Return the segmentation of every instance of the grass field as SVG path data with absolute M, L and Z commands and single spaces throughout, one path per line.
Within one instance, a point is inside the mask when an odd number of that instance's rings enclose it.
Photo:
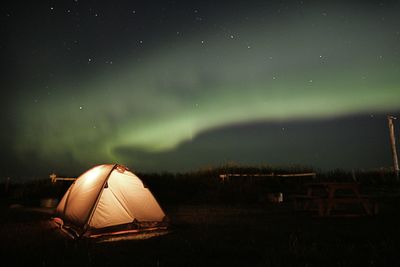
M 70 240 L 50 223 L 51 214 L 43 212 L 39 209 L 2 207 L 0 227 L 2 260 L 16 265 L 35 266 L 222 266 L 397 266 L 400 259 L 400 219 L 395 210 L 388 209 L 384 212 L 373 217 L 347 218 L 315 218 L 307 214 L 294 212 L 290 203 L 271 204 L 248 206 L 189 205 L 163 207 L 171 220 L 171 231 L 167 234 L 142 240 L 129 240 L 114 242 L 97 242 L 90 240 Z
M 40 207 L 40 198 L 45 197 L 62 197 L 69 184 L 52 184 L 48 181 L 40 181 L 18 185 L 12 185 L 1 193 L 0 206 L 0 253 L 3 262 L 10 262 L 6 266 L 222 266 L 398 266 L 400 261 L 400 195 L 399 184 L 388 176 L 373 174 L 356 175 L 366 193 L 380 193 L 383 197 L 379 204 L 379 213 L 373 216 L 363 216 L 355 218 L 318 218 L 309 213 L 295 211 L 291 200 L 287 196 L 297 191 L 306 181 L 269 178 L 261 181 L 238 180 L 223 184 L 211 173 L 197 173 L 190 176 L 178 175 L 141 176 L 154 194 L 170 220 L 171 225 L 168 233 L 147 238 L 141 238 L 111 242 L 99 242 L 95 240 L 72 240 L 56 228 L 51 222 L 52 210 Z M 280 203 L 269 202 L 265 196 L 270 190 L 284 192 L 284 201 Z M 355 177 L 335 173 L 329 176 L 321 176 L 314 179 L 321 180 L 349 181 Z

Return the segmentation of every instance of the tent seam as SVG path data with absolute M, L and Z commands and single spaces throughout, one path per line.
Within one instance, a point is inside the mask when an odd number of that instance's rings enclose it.
M 137 218 L 132 214 L 132 216 L 131 216 L 131 212 L 127 209 L 125 208 L 123 204 L 119 199 L 114 193 L 110 186 L 109 187 L 109 188 L 114 197 L 116 198 L 118 202 L 125 211 L 125 212 L 131 217 L 135 217 L 131 219 L 133 220 Z
M 96 199 L 96 200 L 95 204 L 94 204 L 88 219 L 86 223 L 84 224 L 84 228 L 82 234 L 80 235 L 82 235 L 86 232 L 88 227 L 91 222 L 93 215 L 96 209 L 103 191 L 104 189 L 104 187 L 108 180 L 111 174 L 115 169 L 118 164 L 114 164 L 113 168 L 111 170 L 108 174 L 105 180 L 104 181 L 100 191 Z

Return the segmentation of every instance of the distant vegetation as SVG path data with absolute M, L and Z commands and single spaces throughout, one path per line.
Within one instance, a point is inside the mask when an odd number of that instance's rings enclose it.
M 247 166 L 235 164 L 228 164 L 223 166 L 203 168 L 197 171 L 182 173 L 136 173 L 153 193 L 162 205 L 189 204 L 211 204 L 215 203 L 232 204 L 250 204 L 265 203 L 267 193 L 281 192 L 287 195 L 303 190 L 304 183 L 314 181 L 358 181 L 365 189 L 372 188 L 382 190 L 395 190 L 400 184 L 390 169 L 370 170 L 366 171 L 360 170 L 350 172 L 338 169 L 327 172 L 318 172 L 309 167 L 299 166 Z M 34 180 L 23 183 L 13 183 L 12 179 L 8 184 L 4 179 L 0 185 L 0 196 L 3 203 L 17 203 L 25 205 L 39 205 L 42 198 L 61 198 L 71 184 L 70 180 L 53 183 L 48 179 Z M 316 172 L 316 177 L 285 177 L 273 176 L 273 174 L 310 173 L 308 172 Z M 237 176 L 224 180 L 220 179 L 220 174 L 240 174 L 248 176 Z M 251 176 L 256 174 L 260 176 Z

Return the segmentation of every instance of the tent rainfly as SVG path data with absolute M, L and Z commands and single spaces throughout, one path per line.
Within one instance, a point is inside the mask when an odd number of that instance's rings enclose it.
M 54 220 L 60 227 L 64 231 L 74 238 L 83 237 L 96 237 L 111 234 L 120 234 L 154 230 L 167 228 L 167 218 L 158 203 L 149 190 L 144 185 L 141 180 L 124 166 L 116 164 L 105 164 L 96 166 L 82 174 L 76 180 L 69 188 L 57 206 Z

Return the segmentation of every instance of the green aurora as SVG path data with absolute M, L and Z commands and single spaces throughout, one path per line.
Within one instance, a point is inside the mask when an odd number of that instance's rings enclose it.
M 32 91 L 31 97 L 19 97 L 15 113 L 18 121 L 14 149 L 21 159 L 33 155 L 41 160 L 60 158 L 70 158 L 79 163 L 112 161 L 125 163 L 131 160 L 126 154 L 117 153 L 121 147 L 152 154 L 173 151 L 184 143 L 195 139 L 199 134 L 226 126 L 249 122 L 274 122 L 279 121 L 325 119 L 363 113 L 367 114 L 398 110 L 400 106 L 399 23 L 395 9 L 385 17 L 386 21 L 382 23 L 368 12 L 345 20 L 340 8 L 325 14 L 311 10 L 307 14 L 282 16 L 269 23 L 257 18 L 241 21 L 227 30 L 210 24 L 206 29 L 188 34 L 185 39 L 159 39 L 137 56 L 136 52 L 126 52 L 124 60 L 115 63 L 112 69 L 102 68 L 95 57 L 88 62 L 94 66 L 92 73 L 71 82 L 61 78 L 49 84 L 49 89 L 36 89 L 34 84 L 28 85 Z M 157 169 L 157 161 L 152 168 Z

